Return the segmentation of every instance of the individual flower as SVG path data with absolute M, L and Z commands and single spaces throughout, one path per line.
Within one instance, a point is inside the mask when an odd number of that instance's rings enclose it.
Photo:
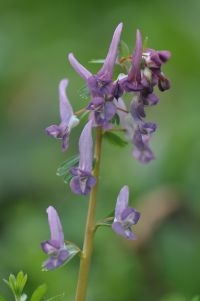
M 91 110 L 91 114 L 90 117 L 93 121 L 93 125 L 96 126 L 101 126 L 105 129 L 107 129 L 111 128 L 111 124 L 110 122 L 116 113 L 116 109 L 117 110 L 115 105 L 114 102 L 110 101 L 104 101 L 104 99 L 100 97 L 94 97 L 92 103 L 91 101 L 87 108 L 89 110 Z
M 139 91 L 143 89 L 143 85 L 141 83 L 141 72 L 142 52 L 142 38 L 141 34 L 139 30 L 137 30 L 136 35 L 136 44 L 132 57 L 132 65 L 129 71 L 127 76 L 121 79 L 120 84 L 123 90 L 124 90 L 127 92 L 135 91 Z
M 67 261 L 70 256 L 70 252 L 68 251 L 64 241 L 64 236 L 61 223 L 58 215 L 57 212 L 54 207 L 50 206 L 47 209 L 48 219 L 51 235 L 51 239 L 45 241 L 41 243 L 41 246 L 44 252 L 49 255 L 49 259 L 48 259 L 44 262 L 42 266 L 44 270 L 52 270 L 62 265 Z
M 72 178 L 70 182 L 70 186 L 72 190 L 75 194 L 86 195 L 90 193 L 92 187 L 95 185 L 96 181 L 95 177 L 92 174 L 93 152 L 92 127 L 92 120 L 89 120 L 87 124 L 85 126 L 81 134 L 79 141 L 79 155 L 80 153 L 79 162 L 79 166 L 77 167 L 73 167 L 70 171 L 73 177 Z
M 131 103 L 130 108 L 130 112 L 133 118 L 135 126 L 134 131 L 132 142 L 134 145 L 133 156 L 139 161 L 144 164 L 149 162 L 155 158 L 153 153 L 149 146 L 149 142 L 153 132 L 155 132 L 156 128 L 157 127 L 155 123 L 151 122 L 145 122 L 144 119 L 146 115 L 145 115 L 143 99 L 142 98 L 140 93 Z M 153 100 L 153 95 L 152 98 Z
M 120 191 L 117 200 L 115 210 L 115 214 L 114 221 L 112 225 L 112 229 L 118 234 L 128 239 L 132 240 L 137 239 L 135 235 L 132 231 L 131 227 L 137 223 L 140 217 L 140 213 L 136 210 L 135 209 L 128 206 L 129 192 L 128 186 L 124 186 Z
M 134 133 L 133 140 L 134 147 L 133 154 L 134 158 L 141 162 L 141 163 L 145 164 L 149 162 L 155 158 L 153 153 L 149 146 L 149 142 L 150 138 L 152 132 L 154 132 L 156 127 L 155 124 L 151 123 L 145 123 L 141 125 L 143 126 L 141 127 L 137 126 L 137 127 Z
M 70 103 L 68 99 L 65 91 L 68 85 L 68 79 L 64 79 L 60 81 L 59 88 L 59 99 L 60 115 L 61 121 L 59 125 L 54 124 L 46 128 L 46 130 L 47 134 L 62 140 L 62 150 L 64 151 L 68 149 L 69 143 L 69 136 L 72 128 L 76 126 L 79 122 L 79 119 L 74 115 L 73 110 Z
M 145 82 L 149 84 L 147 85 L 152 88 L 153 86 L 158 85 L 158 88 L 162 91 L 164 91 L 170 88 L 170 83 L 169 81 L 161 70 L 162 65 L 168 61 L 171 56 L 170 52 L 165 50 L 159 51 L 153 50 L 155 49 L 149 49 L 149 48 L 144 51 L 143 56 L 144 69 L 142 71 L 142 83 L 145 87 Z
M 116 84 L 114 85 L 112 81 L 113 71 L 117 56 L 118 52 L 118 46 L 120 39 L 123 24 L 120 23 L 115 30 L 108 52 L 103 65 L 99 71 L 94 75 L 79 63 L 72 53 L 68 55 L 70 63 L 77 73 L 85 80 L 90 92 L 91 96 L 91 102 L 89 103 L 88 110 L 95 112 L 92 115 L 94 125 L 101 126 L 107 129 L 110 125 L 110 122 L 116 112 L 116 108 L 112 101 L 115 96 L 116 92 Z

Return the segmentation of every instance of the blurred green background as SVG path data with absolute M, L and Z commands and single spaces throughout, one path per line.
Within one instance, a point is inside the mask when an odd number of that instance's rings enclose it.
M 58 165 L 76 152 L 80 126 L 74 130 L 69 151 L 64 154 L 60 152 L 60 143 L 45 135 L 44 130 L 46 126 L 59 121 L 58 104 L 58 84 L 61 79 L 67 76 L 70 80 L 68 95 L 76 111 L 83 105 L 78 92 L 84 82 L 74 73 L 67 60 L 67 54 L 73 51 L 79 60 L 94 72 L 99 67 L 88 63 L 90 59 L 104 58 L 115 27 L 120 21 L 124 23 L 122 39 L 133 49 L 135 41 L 135 31 L 138 27 L 144 36 L 149 36 L 149 47 L 157 49 L 169 49 L 172 53 L 172 58 L 163 71 L 171 79 L 172 89 L 160 94 L 161 100 L 158 106 L 148 110 L 146 119 L 157 122 L 159 126 L 152 143 L 157 159 L 147 166 L 142 166 L 131 158 L 131 146 L 121 149 L 104 142 L 97 218 L 105 216 L 113 209 L 116 197 L 121 187 L 127 183 L 130 187 L 132 204 L 139 208 L 142 214 L 141 222 L 134 228 L 139 238 L 135 243 L 128 243 L 107 228 L 98 230 L 95 240 L 95 247 L 87 300 L 122 301 L 144 300 L 177 301 L 185 301 L 200 293 L 200 183 L 200 138 L 199 123 L 200 105 L 199 97 L 200 63 L 200 1 L 196 0 L 187 1 L 171 0 L 166 1 L 128 0 L 92 1 L 52 0 L 0 0 L 0 135 L 1 139 L 0 154 L 0 279 L 6 278 L 11 273 L 16 273 L 21 269 L 29 275 L 28 293 L 41 283 L 48 283 L 48 297 L 65 292 L 65 300 L 73 301 L 78 270 L 78 257 L 66 266 L 54 272 L 45 273 L 41 271 L 41 263 L 46 258 L 40 249 L 40 242 L 50 237 L 45 209 L 50 205 L 55 206 L 60 214 L 67 239 L 81 245 L 87 206 L 87 198 L 74 196 L 67 185 L 55 173 Z M 5 284 L 0 280 L 0 294 L 12 299 Z

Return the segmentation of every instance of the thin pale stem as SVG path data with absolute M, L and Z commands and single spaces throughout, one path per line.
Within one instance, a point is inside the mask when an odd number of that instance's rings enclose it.
M 86 225 L 85 230 L 84 241 L 82 255 L 80 261 L 80 266 L 75 301 L 86 301 L 86 294 L 88 282 L 90 265 L 93 248 L 93 241 L 95 229 L 95 216 L 96 208 L 97 192 L 99 179 L 100 161 L 101 155 L 102 135 L 102 131 L 101 127 L 96 127 L 95 154 L 94 153 L 95 160 L 95 166 L 92 174 L 96 177 L 96 185 L 92 189 L 90 195 L 88 210 Z

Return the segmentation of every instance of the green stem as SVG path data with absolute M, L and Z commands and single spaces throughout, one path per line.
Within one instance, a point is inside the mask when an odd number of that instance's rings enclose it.
M 93 249 L 93 241 L 95 229 L 95 220 L 96 204 L 98 184 L 99 180 L 100 160 L 101 155 L 102 135 L 102 128 L 97 126 L 96 130 L 95 151 L 94 157 L 95 159 L 95 166 L 92 174 L 96 177 L 96 185 L 92 189 L 90 194 L 89 205 L 88 209 L 86 225 L 85 230 L 84 241 L 82 255 L 80 261 L 80 266 L 77 286 L 76 295 L 75 301 L 86 301 L 86 294 L 88 282 L 90 265 L 91 257 Z

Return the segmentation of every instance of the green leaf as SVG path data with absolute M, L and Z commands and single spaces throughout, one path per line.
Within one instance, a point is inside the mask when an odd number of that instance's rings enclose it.
M 27 274 L 25 274 L 21 271 L 17 274 L 16 278 L 13 274 L 10 274 L 9 279 L 10 280 L 5 280 L 4 278 L 4 282 L 8 285 L 12 292 L 16 300 L 21 301 L 25 301 L 27 298 L 28 297 L 24 294 L 22 294 L 27 281 Z
M 6 301 L 6 299 L 2 296 L 0 296 L 0 301 Z
M 16 285 L 15 283 L 16 288 L 16 292 L 17 290 L 20 295 L 22 293 L 27 281 L 27 274 L 25 274 L 21 271 L 17 274 L 16 281 Z
M 124 140 L 116 134 L 112 132 L 106 131 L 103 136 L 108 140 L 111 144 L 116 145 L 120 147 L 124 147 L 128 144 L 127 141 Z
M 78 164 L 79 160 L 79 155 L 75 155 L 73 156 L 72 156 L 67 160 L 60 165 L 57 170 L 56 175 L 59 176 L 63 176 L 67 174 L 72 167 Z
M 130 51 L 128 46 L 122 39 L 119 44 L 119 56 L 122 57 L 126 57 L 130 55 Z
M 85 100 L 87 100 L 90 96 L 90 92 L 87 86 L 85 84 L 84 86 L 80 88 L 79 93 L 80 97 Z
M 38 286 L 34 291 L 31 297 L 30 301 L 40 301 L 44 296 L 47 290 L 47 288 L 46 284 L 41 284 L 43 285 Z

